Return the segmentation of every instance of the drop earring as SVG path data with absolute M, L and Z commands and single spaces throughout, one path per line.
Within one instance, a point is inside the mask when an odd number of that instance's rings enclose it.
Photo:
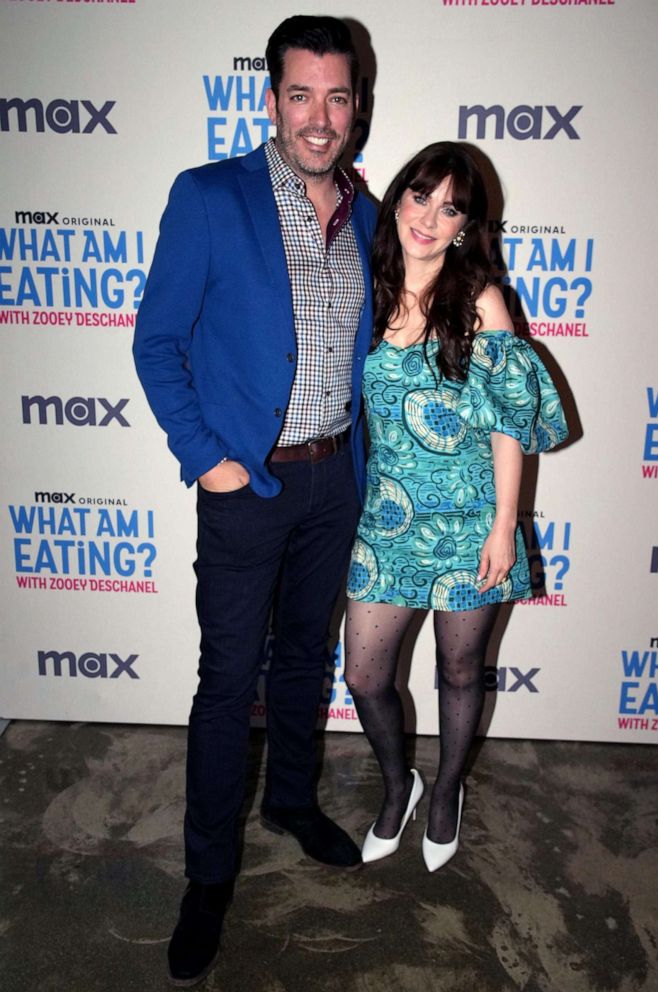
M 398 224 L 400 211 L 399 206 L 395 208 L 394 215 L 394 219 L 396 224 Z
M 460 248 L 463 244 L 465 239 L 465 233 L 463 229 L 458 232 L 458 233 L 453 240 L 452 243 L 456 248 Z

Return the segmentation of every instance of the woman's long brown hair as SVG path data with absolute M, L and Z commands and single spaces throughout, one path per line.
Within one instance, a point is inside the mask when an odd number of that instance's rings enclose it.
M 452 202 L 456 209 L 467 215 L 463 244 L 459 247 L 451 245 L 447 248 L 443 265 L 437 276 L 427 288 L 419 302 L 425 321 L 423 342 L 426 358 L 429 339 L 437 338 L 439 343 L 436 360 L 440 375 L 452 380 L 463 380 L 467 373 L 473 341 L 479 322 L 475 304 L 479 296 L 493 277 L 493 268 L 483 244 L 488 205 L 485 187 L 479 168 L 464 147 L 452 142 L 438 142 L 424 148 L 402 168 L 390 185 L 383 200 L 373 241 L 374 309 L 374 346 L 378 344 L 387 329 L 403 311 L 404 266 L 394 213 L 406 188 L 428 196 L 447 176 L 452 179 Z

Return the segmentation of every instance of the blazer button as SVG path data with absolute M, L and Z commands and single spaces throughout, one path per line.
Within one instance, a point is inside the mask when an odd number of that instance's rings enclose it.
M 292 353 L 288 353 L 287 356 L 287 361 L 291 363 L 295 361 L 294 356 Z
M 282 411 L 281 409 L 277 407 L 274 411 L 274 414 L 277 418 L 282 416 Z

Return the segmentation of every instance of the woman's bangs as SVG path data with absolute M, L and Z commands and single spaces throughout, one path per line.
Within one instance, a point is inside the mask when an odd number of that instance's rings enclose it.
M 471 197 L 471 185 L 468 177 L 458 167 L 455 171 L 455 163 L 444 160 L 437 162 L 428 161 L 424 164 L 414 178 L 409 184 L 409 188 L 418 193 L 428 196 L 438 187 L 445 178 L 449 177 L 452 181 L 452 193 L 451 200 L 454 207 L 461 213 L 468 214 Z

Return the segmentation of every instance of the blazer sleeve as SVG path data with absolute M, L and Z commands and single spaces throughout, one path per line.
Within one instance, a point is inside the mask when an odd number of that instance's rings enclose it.
M 153 413 L 166 434 L 169 447 L 181 465 L 181 477 L 188 486 L 228 455 L 225 443 L 205 426 L 189 362 L 189 352 L 193 334 L 203 306 L 210 255 L 210 232 L 205 202 L 194 177 L 189 173 L 183 173 L 175 180 L 160 226 L 160 233 L 142 301 L 137 316 L 133 352 L 138 375 Z

